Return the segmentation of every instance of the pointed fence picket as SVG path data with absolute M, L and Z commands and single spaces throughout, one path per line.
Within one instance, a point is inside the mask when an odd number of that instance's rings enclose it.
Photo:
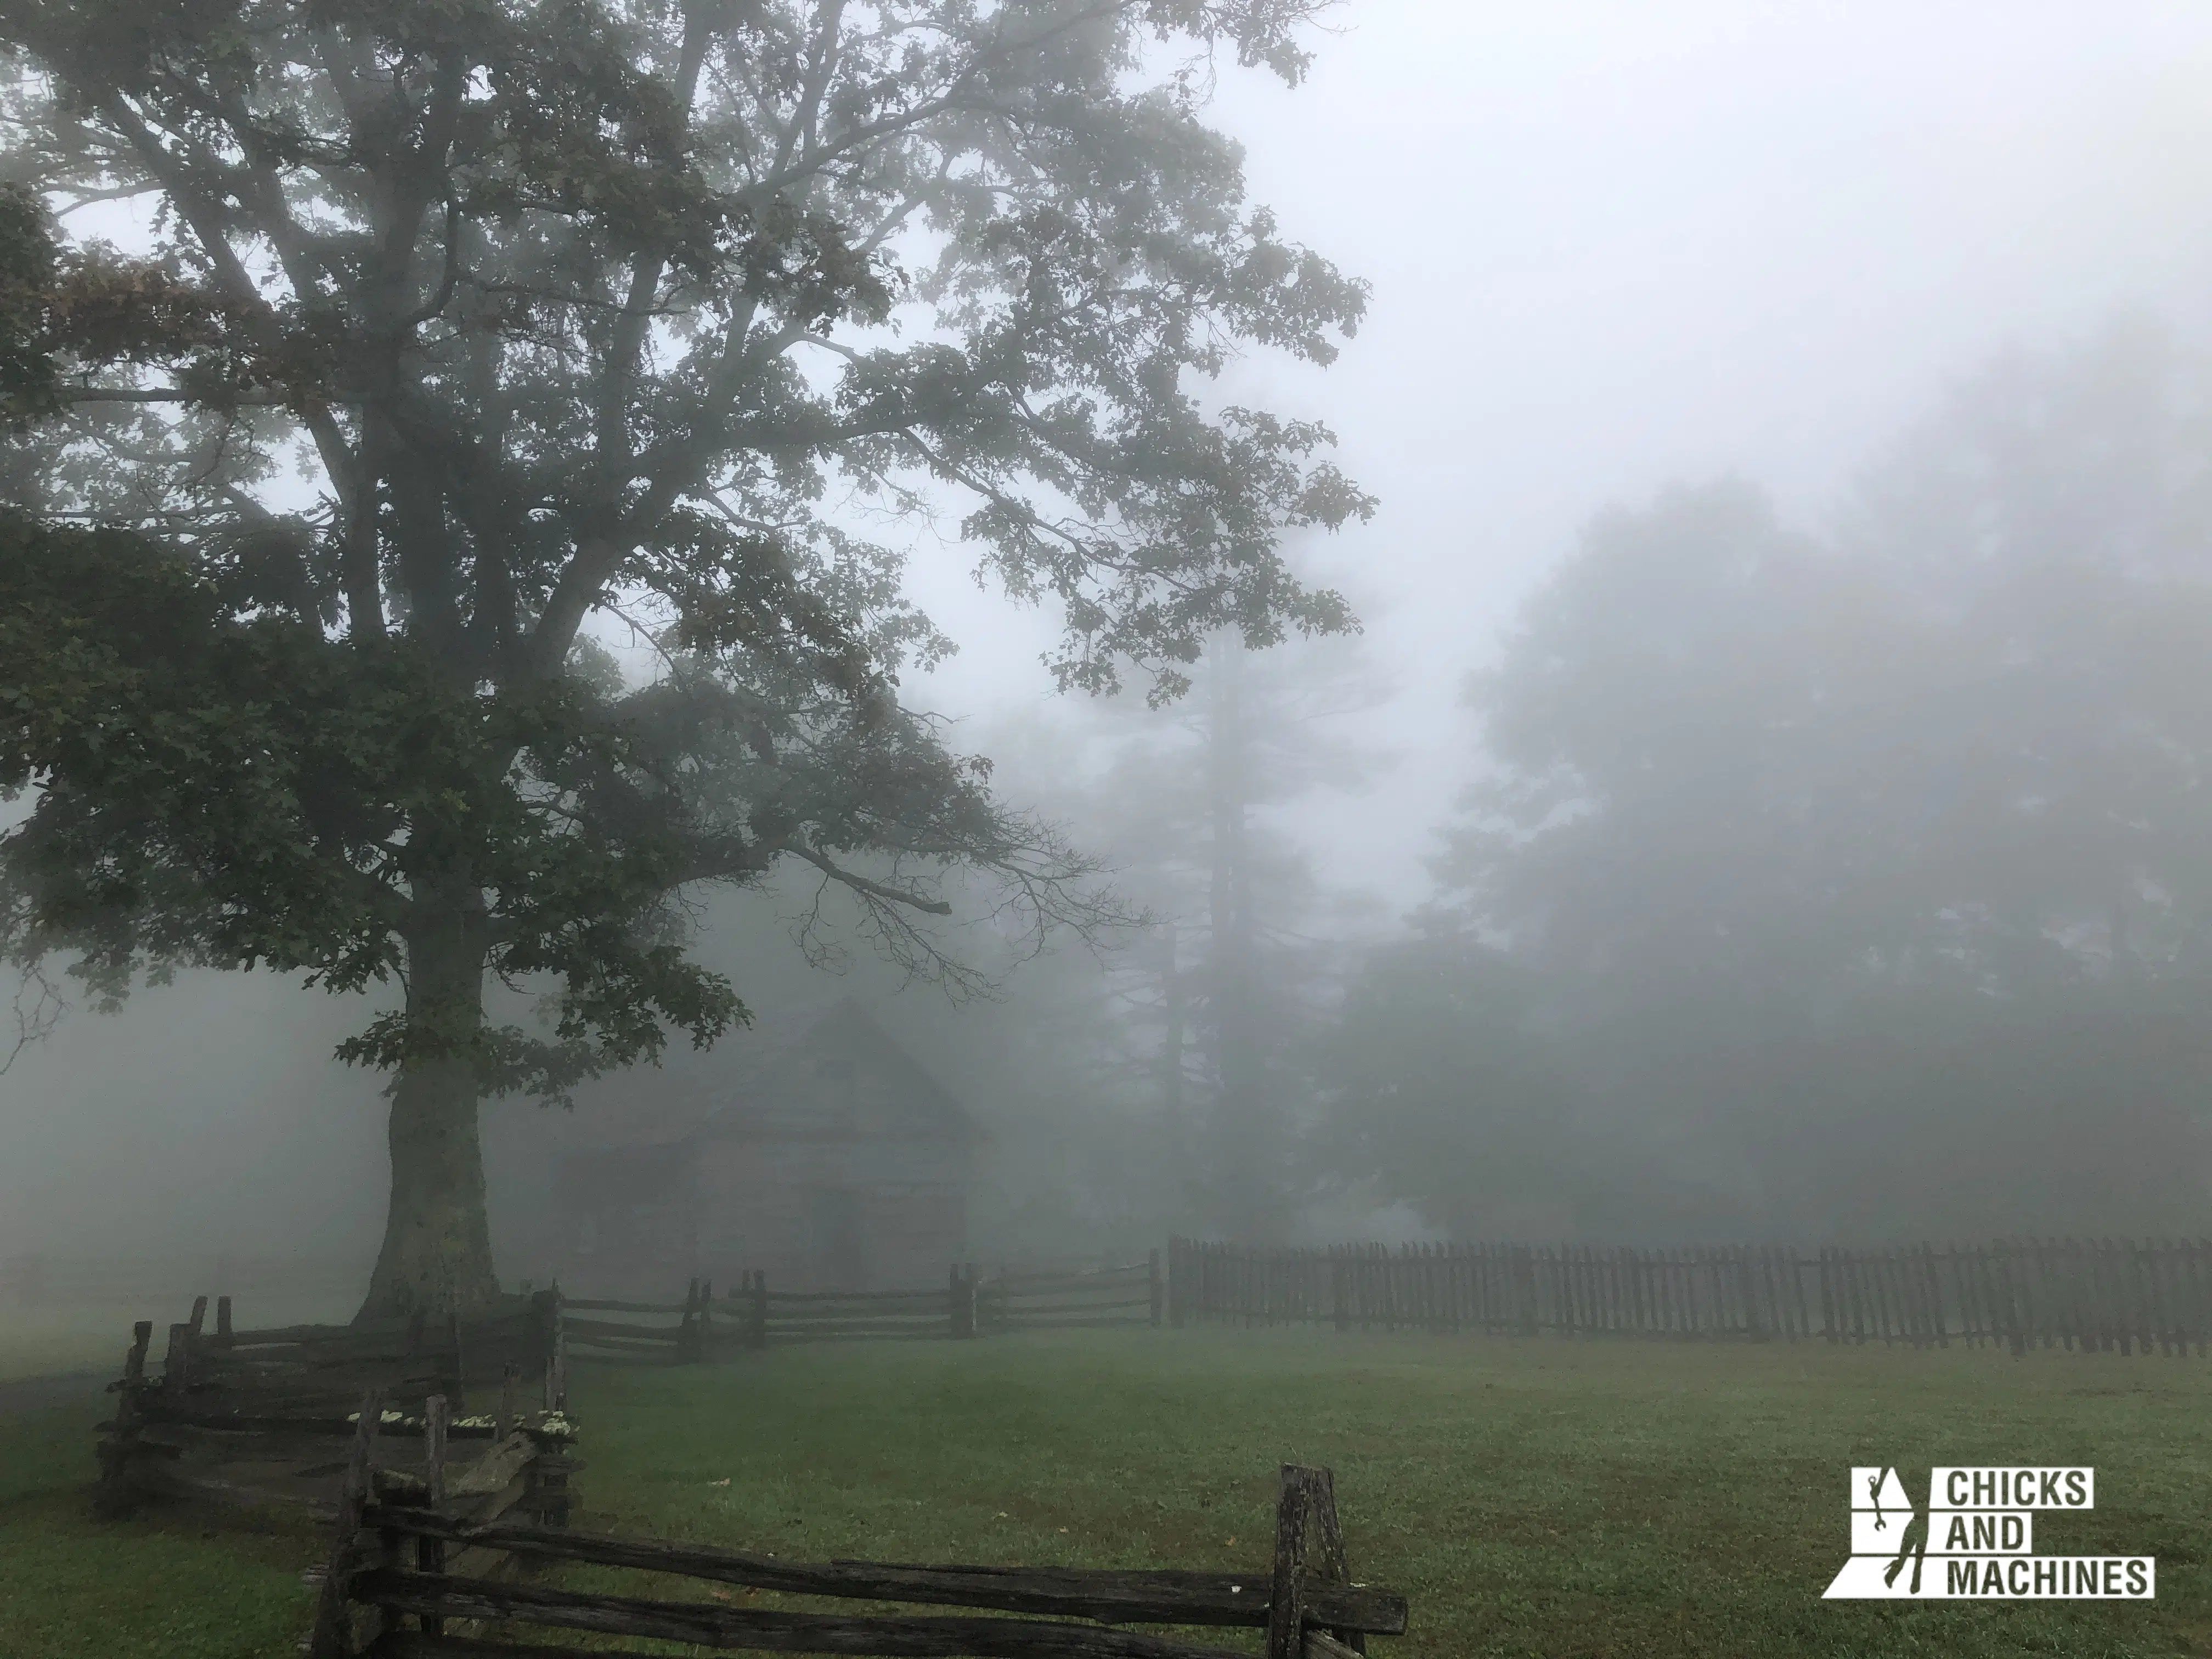
M 1169 1246 L 1164 1298 L 1170 1324 L 1209 1320 L 1252 1325 L 1326 1322 L 1340 1331 L 1401 1330 L 1829 1343 L 1929 1348 L 2002 1346 L 2017 1357 L 2035 1347 L 2076 1352 L 2204 1356 L 2212 1331 L 2212 1239 L 2012 1238 L 1981 1243 L 1924 1242 L 1881 1247 L 1741 1245 L 1658 1248 L 1493 1242 L 1265 1249 L 1176 1238 Z

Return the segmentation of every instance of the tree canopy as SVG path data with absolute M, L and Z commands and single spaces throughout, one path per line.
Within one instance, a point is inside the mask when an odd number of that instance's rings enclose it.
M 1468 690 L 1484 729 L 1477 780 L 1445 838 L 1427 940 L 1409 948 L 1438 978 L 1416 994 L 1401 957 L 1378 958 L 1353 998 L 1338 1054 L 1341 1126 L 1389 1188 L 1462 1224 L 1518 1169 L 1551 1229 L 1663 1233 L 1685 1226 L 1818 1236 L 1911 1229 L 2177 1224 L 2203 1202 L 2203 1097 L 2212 1079 L 2201 1013 L 2212 967 L 2212 439 L 2202 420 L 2207 365 L 2149 326 L 2124 325 L 2072 349 L 1994 362 L 1871 462 L 1829 526 L 1797 531 L 1749 483 L 1681 487 L 1596 518 Z
M 343 990 L 394 980 L 405 997 L 346 1049 L 393 1073 L 393 1214 L 368 1311 L 468 1303 L 490 1293 L 473 1109 L 483 1089 L 540 1090 L 654 1054 L 671 1027 L 707 1042 L 744 1012 L 734 988 L 684 955 L 682 892 L 800 860 L 856 897 L 882 946 L 918 968 L 959 972 L 910 921 L 951 865 L 994 871 L 1035 925 L 1084 918 L 1083 859 L 990 795 L 985 763 L 959 758 L 897 700 L 900 678 L 952 648 L 902 596 L 902 521 L 951 514 L 984 578 L 1065 620 L 1048 665 L 1066 688 L 1107 690 L 1133 670 L 1170 697 L 1207 636 L 1225 626 L 1255 643 L 1346 625 L 1341 599 L 1301 586 L 1276 549 L 1281 532 L 1365 513 L 1318 424 L 1210 399 L 1205 381 L 1249 345 L 1326 362 L 1360 316 L 1364 292 L 1245 201 L 1237 148 L 1202 125 L 1200 99 L 1215 55 L 1298 79 L 1309 0 L 687 0 L 0 2 L 14 192 L 0 214 L 0 391 L 15 426 L 0 589 L 0 781 L 36 792 L 30 816 L 0 844 L 0 914 L 19 960 L 64 951 L 103 997 L 177 963 L 276 967 Z M 485 976 L 557 986 L 551 1032 L 486 1019 Z M 610 623 L 634 625 L 661 655 L 650 684 L 626 684 L 594 641 Z M 58 234 L 118 202 L 146 228 L 129 248 Z

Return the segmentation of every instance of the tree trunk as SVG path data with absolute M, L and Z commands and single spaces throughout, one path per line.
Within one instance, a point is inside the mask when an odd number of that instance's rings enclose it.
M 473 1063 L 454 1048 L 469 1043 L 481 1030 L 484 952 L 482 896 L 466 883 L 427 884 L 416 900 L 424 921 L 408 937 L 410 1048 L 419 1040 L 428 1052 L 404 1059 L 390 1091 L 391 1185 L 386 1230 L 367 1298 L 356 1317 L 356 1324 L 480 1310 L 499 1295 L 490 1249 L 478 1124 L 479 1081 Z
M 1249 735 L 1243 692 L 1243 645 L 1226 635 L 1217 641 L 1212 656 L 1209 737 L 1211 833 L 1209 975 L 1218 1094 L 1214 1108 L 1213 1183 L 1220 1221 L 1235 1238 L 1250 1241 L 1272 1237 L 1279 1223 L 1279 1129 L 1271 1110 L 1256 1021 L 1257 941 L 1248 842 Z

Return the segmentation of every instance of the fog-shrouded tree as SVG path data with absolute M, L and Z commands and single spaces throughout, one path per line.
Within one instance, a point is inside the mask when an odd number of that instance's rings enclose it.
M 953 514 L 983 577 L 1066 619 L 1050 666 L 1064 687 L 1102 691 L 1133 671 L 1165 697 L 1219 629 L 1259 643 L 1346 623 L 1342 601 L 1298 584 L 1276 550 L 1286 529 L 1339 524 L 1367 502 L 1326 460 L 1323 428 L 1207 398 L 1206 379 L 1250 346 L 1326 362 L 1361 313 L 1364 292 L 1245 200 L 1238 149 L 1200 119 L 1215 57 L 1299 79 L 1310 0 L 0 0 L 9 179 L 0 266 L 0 386 L 12 425 L 0 587 L 0 777 L 33 799 L 0 848 L 0 923 L 19 962 L 60 953 L 100 1000 L 179 964 L 276 968 L 343 992 L 394 982 L 398 1000 L 343 1050 L 391 1075 L 392 1208 L 363 1316 L 480 1304 L 494 1292 L 476 1122 L 486 1091 L 544 1093 L 744 1018 L 735 988 L 685 956 L 686 892 L 801 863 L 857 898 L 880 946 L 921 969 L 962 972 L 915 926 L 948 868 L 981 866 L 1037 926 L 1086 916 L 1084 860 L 991 795 L 986 773 L 897 702 L 898 676 L 951 648 L 903 600 L 891 517 Z M 631 623 L 661 653 L 649 684 L 625 683 L 593 640 Z M 488 987 L 544 995 L 550 1030 L 488 1015 Z M 129 247 L 70 236 L 131 213 Z
M 1111 757 L 1077 820 L 1152 920 L 1109 958 L 1108 983 L 1121 1008 L 1132 1084 L 1157 1102 L 1160 1146 L 1173 1167 L 1185 1223 L 1249 1238 L 1279 1236 L 1295 1217 L 1302 1178 L 1295 1152 L 1314 1098 L 1310 1034 L 1331 1009 L 1361 908 L 1354 885 L 1322 866 L 1299 830 L 1299 812 L 1326 793 L 1360 793 L 1390 759 L 1351 719 L 1379 705 L 1386 689 L 1355 641 L 1334 639 L 1254 652 L 1227 635 L 1215 641 L 1193 672 L 1194 694 L 1172 710 L 1099 710 Z
M 1705 1209 L 1730 1226 L 1879 1230 L 1974 1218 L 1999 1231 L 2178 1218 L 2202 1199 L 2207 1057 L 2190 1013 L 2212 990 L 2212 442 L 2206 362 L 2154 328 L 2127 323 L 2064 351 L 2012 354 L 1972 376 L 1863 472 L 1826 532 L 1796 532 L 1747 483 L 1669 490 L 1644 509 L 1605 514 L 1530 602 L 1470 697 L 1484 725 L 1481 769 L 1441 860 L 1437 921 L 1505 951 L 1527 978 L 1571 1085 L 1577 1145 L 1634 1146 L 1652 1213 L 1669 1184 L 1735 1194 Z M 1633 1184 L 1601 1178 L 1600 1152 L 1583 1185 L 1611 1202 Z

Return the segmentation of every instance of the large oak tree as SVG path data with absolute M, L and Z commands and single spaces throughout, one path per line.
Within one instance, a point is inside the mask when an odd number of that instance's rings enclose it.
M 1109 690 L 1132 667 L 1169 696 L 1211 631 L 1232 626 L 1254 642 L 1344 624 L 1340 601 L 1300 586 L 1275 551 L 1282 531 L 1364 512 L 1316 426 L 1207 398 L 1206 382 L 1248 343 L 1325 362 L 1359 316 L 1364 292 L 1245 203 L 1237 148 L 1201 124 L 1198 102 L 1218 54 L 1297 80 L 1307 0 L 0 0 L 14 193 L 0 231 L 0 390 L 15 425 L 0 550 L 0 779 L 34 797 L 0 848 L 0 927 L 19 962 L 61 952 L 102 999 L 173 965 L 269 966 L 344 991 L 396 981 L 404 994 L 343 1052 L 391 1073 L 392 1208 L 364 1316 L 478 1304 L 495 1292 L 475 1121 L 485 1091 L 540 1091 L 654 1054 L 672 1030 L 705 1042 L 744 1014 L 734 988 L 684 957 L 683 894 L 801 860 L 854 895 L 884 946 L 920 967 L 945 966 L 915 915 L 945 908 L 937 878 L 979 865 L 1005 880 L 1034 925 L 1081 916 L 1083 860 L 989 794 L 987 775 L 896 701 L 899 672 L 950 647 L 902 599 L 896 522 L 952 512 L 985 579 L 1066 617 L 1050 665 L 1065 687 Z M 610 617 L 635 623 L 662 654 L 649 684 L 626 684 L 592 641 Z M 490 983 L 553 988 L 550 1027 L 504 1024 L 486 1012 Z M 98 222 L 131 203 L 141 233 L 123 252 L 54 229 Z

